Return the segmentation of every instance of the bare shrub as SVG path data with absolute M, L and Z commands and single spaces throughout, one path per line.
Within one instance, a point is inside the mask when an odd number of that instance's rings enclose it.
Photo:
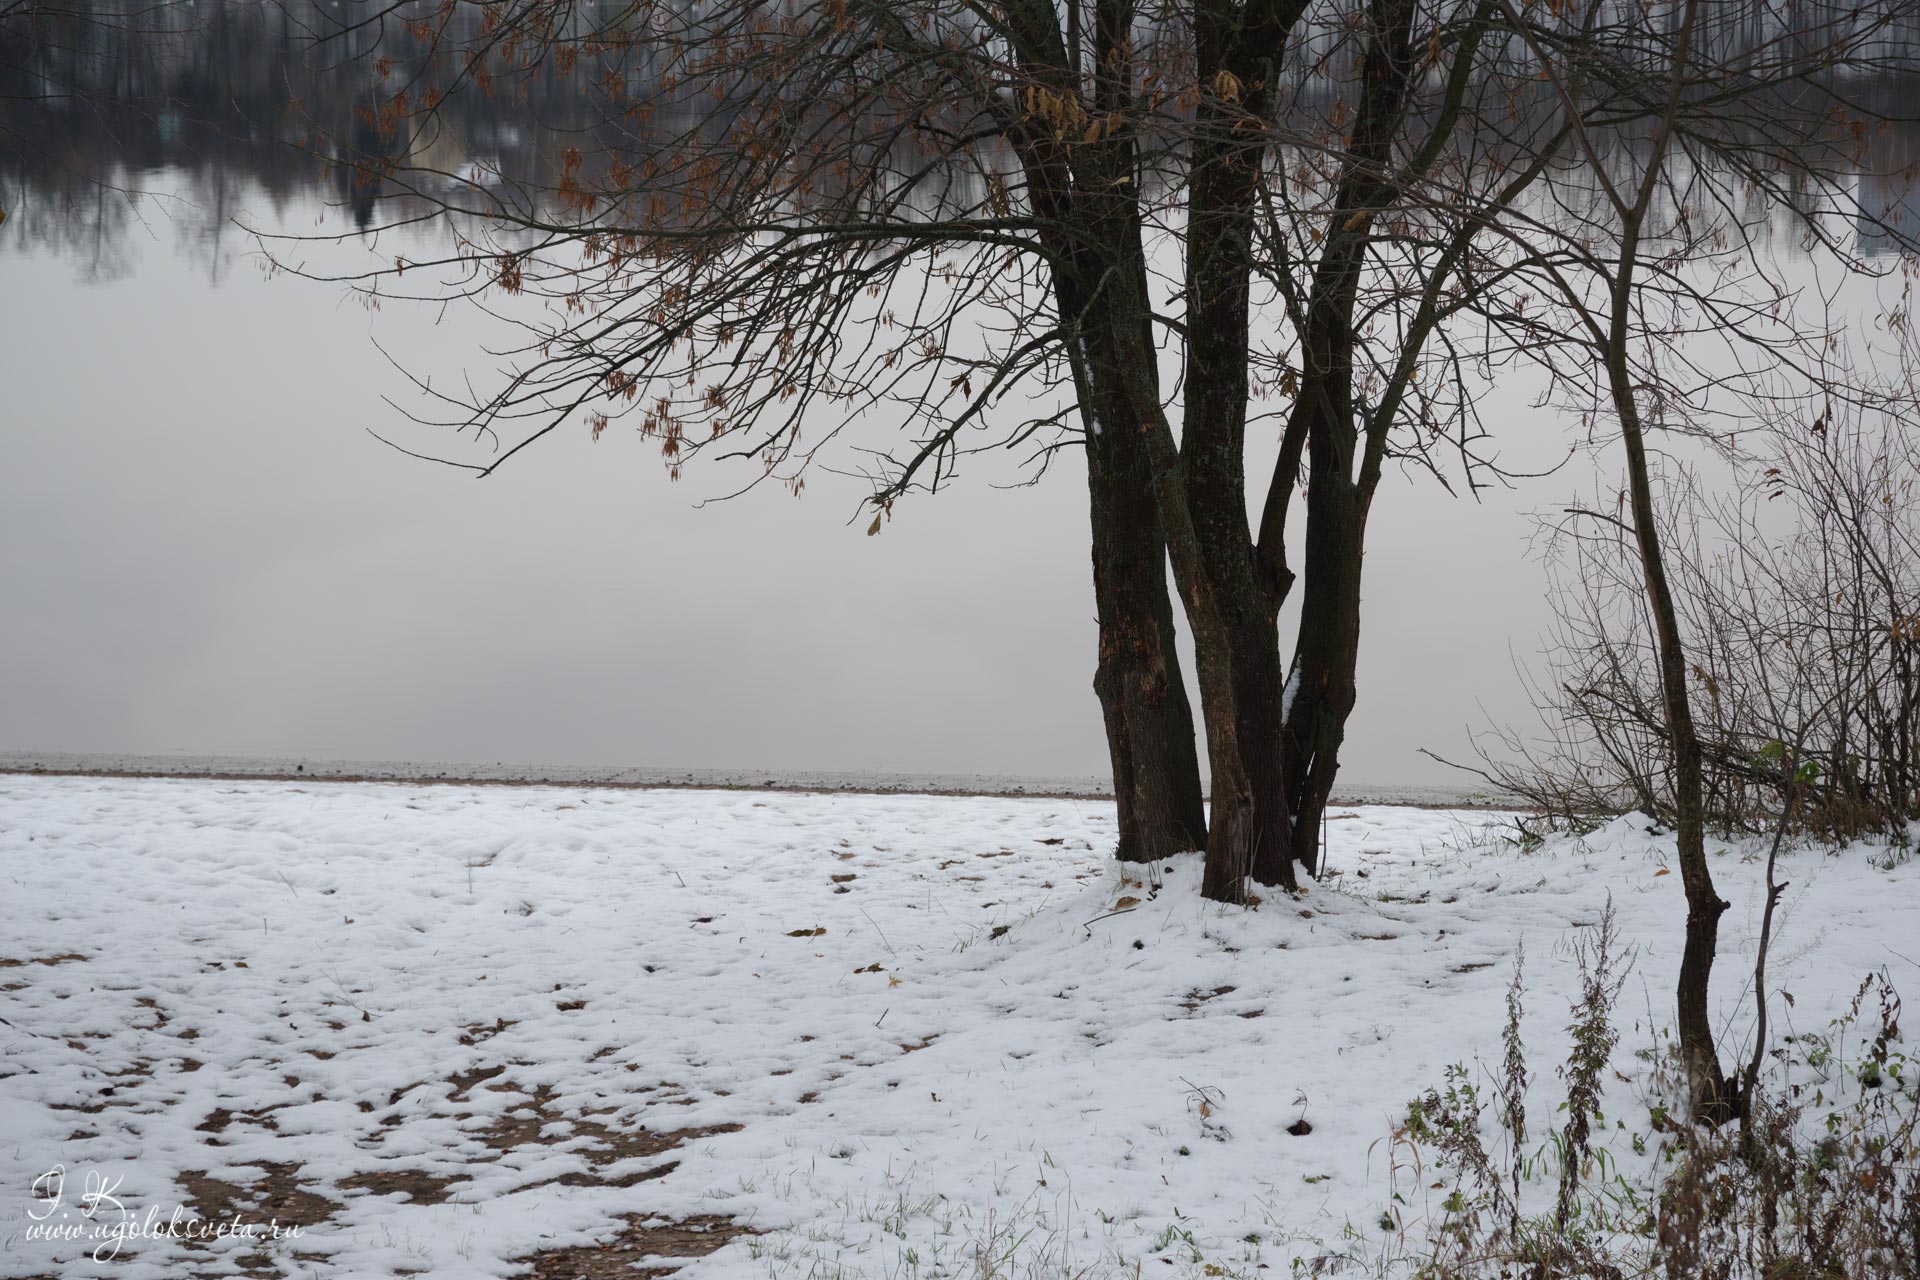
M 1528 1080 L 1520 1029 L 1522 972 L 1517 961 L 1510 987 L 1496 1107 L 1465 1065 L 1448 1068 L 1446 1084 L 1413 1101 L 1404 1133 L 1453 1179 L 1412 1271 L 1425 1280 L 1555 1280 L 1584 1277 L 1732 1280 L 1910 1280 L 1920 1276 L 1920 1157 L 1914 1070 L 1901 1046 L 1899 997 L 1883 973 L 1870 976 L 1826 1033 L 1791 1037 L 1770 1054 L 1780 1068 L 1749 1098 L 1741 1126 L 1686 1126 L 1659 1102 L 1650 1109 L 1648 1131 L 1634 1131 L 1633 1148 L 1652 1157 L 1649 1168 L 1629 1174 L 1593 1141 L 1601 1078 L 1610 1069 L 1619 978 L 1608 925 L 1578 951 L 1583 987 L 1572 1009 L 1574 1046 L 1564 1069 L 1563 1127 L 1530 1150 L 1520 1099 Z M 1656 1059 L 1656 1087 L 1672 1091 L 1679 1082 L 1673 1063 Z M 1857 1027 L 1859 1047 L 1850 1058 L 1841 1048 Z
M 1793 755 L 1818 776 L 1797 795 L 1794 828 L 1837 841 L 1878 833 L 1904 843 L 1920 811 L 1920 439 L 1890 395 L 1883 404 L 1832 405 L 1812 422 L 1776 419 L 1745 435 L 1728 484 L 1709 485 L 1700 470 L 1670 460 L 1658 516 L 1688 653 L 1704 765 L 1704 799 L 1710 820 L 1725 830 L 1757 830 L 1773 825 L 1789 789 L 1778 744 L 1805 744 Z M 1634 543 L 1598 503 L 1552 525 L 1547 545 L 1555 615 L 1546 680 L 1531 685 L 1545 731 L 1534 739 L 1500 729 L 1478 741 L 1482 775 L 1564 821 L 1595 812 L 1639 809 L 1668 821 L 1674 814 L 1673 760 L 1663 717 L 1658 665 Z M 1915 366 L 1908 351 L 1899 381 Z
M 1825 1114 L 1822 1136 L 1810 1141 L 1810 1103 L 1825 1102 L 1823 1089 L 1808 1098 L 1805 1085 L 1751 1097 L 1740 1129 L 1691 1132 L 1680 1160 L 1661 1188 L 1656 1260 L 1670 1279 L 1764 1277 L 1768 1280 L 1902 1280 L 1920 1276 L 1920 1163 L 1915 1163 L 1916 1107 L 1904 1087 L 1905 1055 L 1899 1052 L 1899 998 L 1883 974 L 1865 979 L 1847 1012 L 1833 1022 L 1842 1028 L 1856 1022 L 1869 995 L 1877 996 L 1878 1030 L 1848 1074 L 1858 1090 L 1851 1102 Z M 1825 1050 L 1825 1039 L 1816 1036 L 1817 1052 Z
M 1518 953 L 1509 986 L 1496 1119 L 1502 1139 L 1491 1151 L 1480 1134 L 1487 1100 L 1465 1065 L 1449 1067 L 1445 1090 L 1431 1089 L 1410 1103 L 1406 1134 L 1436 1150 L 1439 1164 L 1455 1173 L 1457 1181 L 1445 1200 L 1421 1274 L 1433 1277 L 1615 1275 L 1620 1236 L 1640 1231 L 1645 1203 L 1614 1168 L 1606 1150 L 1593 1146 L 1593 1124 L 1601 1119 L 1602 1081 L 1618 1037 L 1611 1015 L 1632 957 L 1619 954 L 1614 910 L 1610 902 L 1591 938 L 1574 944 L 1582 989 L 1570 1008 L 1572 1047 L 1560 1073 L 1565 1085 L 1562 1128 L 1546 1133 L 1544 1146 L 1529 1152 L 1524 1097 L 1529 1080 L 1521 1024 L 1523 1009 L 1523 960 Z M 1556 1186 L 1549 1209 L 1531 1215 L 1523 1210 L 1524 1183 L 1549 1173 Z

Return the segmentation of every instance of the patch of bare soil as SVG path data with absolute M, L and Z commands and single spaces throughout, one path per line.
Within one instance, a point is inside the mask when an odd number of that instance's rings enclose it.
M 263 1251 L 233 1257 L 232 1263 L 236 1270 L 228 1271 L 196 1271 L 191 1274 L 193 1280 L 229 1280 L 236 1275 L 247 1280 L 282 1280 L 283 1273 L 272 1255 Z
M 492 1024 L 479 1023 L 463 1025 L 462 1029 L 463 1033 L 460 1039 L 460 1044 L 470 1046 L 492 1038 L 516 1024 L 516 1022 L 500 1017 Z
M 525 1105 L 497 1118 L 478 1135 L 487 1146 L 503 1152 L 525 1145 L 557 1145 L 588 1140 L 577 1151 L 593 1167 L 594 1173 L 572 1172 L 553 1180 L 561 1185 L 627 1187 L 665 1175 L 677 1166 L 671 1163 L 614 1177 L 597 1172 L 620 1161 L 662 1155 L 690 1141 L 741 1129 L 738 1123 L 659 1130 L 616 1128 L 595 1117 L 609 1112 L 570 1116 L 554 1112 L 552 1105 L 555 1095 L 549 1087 L 539 1086 Z M 570 1127 L 564 1132 L 543 1133 L 560 1120 Z
M 668 1275 L 672 1268 L 639 1266 L 649 1258 L 691 1258 L 707 1256 L 741 1234 L 750 1234 L 749 1229 L 724 1217 L 700 1216 L 648 1228 L 643 1215 L 624 1215 L 625 1228 L 613 1239 L 599 1244 L 546 1250 L 514 1261 L 532 1265 L 532 1280 L 631 1280 Z
M 526 1146 L 569 1146 L 588 1163 L 590 1170 L 569 1172 L 536 1185 L 600 1186 L 629 1187 L 664 1176 L 677 1166 L 674 1161 L 617 1175 L 602 1172 L 618 1162 L 662 1155 L 688 1142 L 742 1128 L 734 1124 L 654 1130 L 617 1127 L 597 1117 L 611 1114 L 611 1110 L 580 1115 L 565 1114 L 554 1107 L 556 1095 L 550 1087 L 539 1086 L 521 1106 L 497 1116 L 474 1134 L 488 1147 L 501 1154 Z M 467 1178 L 397 1167 L 356 1174 L 335 1184 L 340 1190 L 407 1194 L 414 1203 L 441 1204 L 450 1199 Z M 505 1072 L 503 1067 L 474 1069 L 452 1076 L 450 1100 L 465 1100 L 474 1087 L 511 1092 L 511 1084 L 486 1084 Z M 395 1090 L 394 1102 L 408 1090 Z
M 462 1180 L 451 1175 L 440 1175 L 412 1169 L 392 1169 L 356 1174 L 335 1183 L 336 1188 L 343 1190 L 360 1190 L 382 1195 L 398 1193 L 405 1193 L 413 1204 L 435 1205 L 447 1202 L 451 1189 Z
M 262 1162 L 263 1176 L 246 1186 L 209 1176 L 205 1171 L 185 1171 L 176 1179 L 185 1193 L 182 1203 L 203 1219 L 218 1221 L 240 1215 L 257 1222 L 276 1220 L 283 1226 L 311 1227 L 327 1220 L 341 1205 L 300 1184 L 301 1165 L 289 1162 Z
M 1189 991 L 1181 1003 L 1181 1008 L 1191 1013 L 1197 1011 L 1201 1006 L 1209 1001 L 1234 992 L 1236 988 L 1231 984 L 1219 986 L 1210 990 L 1196 988 Z
M 271 1130 L 277 1130 L 277 1121 L 270 1113 L 280 1107 L 268 1107 L 250 1111 L 236 1111 L 222 1107 L 213 1109 L 203 1121 L 195 1126 L 196 1130 L 212 1134 L 221 1134 L 236 1120 Z

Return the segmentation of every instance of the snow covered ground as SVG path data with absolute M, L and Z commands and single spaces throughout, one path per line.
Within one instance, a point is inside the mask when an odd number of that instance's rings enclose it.
M 0 776 L 0 1276 L 613 1276 L 642 1256 L 697 1277 L 1251 1276 L 1334 1253 L 1376 1263 L 1405 1247 L 1445 1183 L 1397 1169 L 1390 1134 L 1450 1063 L 1494 1062 L 1514 947 L 1526 942 L 1527 1038 L 1545 1113 L 1578 975 L 1567 944 L 1612 902 L 1635 954 L 1606 1109 L 1623 1169 L 1656 1101 L 1644 1052 L 1668 1020 L 1683 903 L 1669 843 L 1636 818 L 1529 851 L 1502 837 L 1502 815 L 1380 807 L 1336 808 L 1328 823 L 1332 877 L 1247 911 L 1202 902 L 1195 856 L 1144 869 L 1111 862 L 1111 807 L 1097 801 Z M 1872 969 L 1913 987 L 1920 909 L 1914 874 L 1858 850 L 1794 852 L 1770 976 L 1796 998 L 1773 1009 L 1777 1031 L 1822 1030 Z M 1751 847 L 1713 845 L 1726 914 L 1716 989 L 1730 1051 L 1751 1025 L 1744 994 L 1761 898 Z M 193 1214 L 243 1227 L 214 1242 L 185 1238 Z

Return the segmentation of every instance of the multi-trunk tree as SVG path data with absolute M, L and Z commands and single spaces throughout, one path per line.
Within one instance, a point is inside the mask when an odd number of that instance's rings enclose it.
M 1703 431 L 1748 399 L 1849 392 L 1818 351 L 1837 337 L 1802 314 L 1766 233 L 1782 221 L 1846 270 L 1870 270 L 1835 230 L 1870 214 L 1851 182 L 1888 100 L 1877 85 L 1912 69 L 1913 6 L 1654 0 L 818 0 L 577 8 L 565 0 L 449 0 L 402 17 L 418 55 L 388 64 L 385 100 L 367 117 L 385 131 L 430 130 L 449 92 L 515 93 L 538 77 L 574 77 L 581 87 L 556 182 L 535 190 L 433 171 L 396 145 L 360 162 L 370 176 L 453 214 L 458 247 L 441 261 L 399 263 L 379 288 L 543 295 L 550 303 L 494 393 L 451 403 L 452 423 L 495 451 L 455 462 L 485 474 L 552 430 L 632 423 L 677 470 L 694 453 L 756 459 L 762 479 L 799 488 L 823 448 L 863 421 L 890 433 L 866 464 L 876 534 L 907 495 L 944 486 L 967 454 L 992 447 L 1085 447 L 1100 641 L 1096 681 L 1111 750 L 1123 857 L 1149 858 L 1206 843 L 1205 893 L 1227 901 L 1319 869 L 1318 831 L 1355 697 L 1366 526 L 1389 461 L 1485 474 L 1478 400 L 1510 368 L 1534 369 L 1550 399 L 1621 443 L 1675 760 L 1689 923 L 1679 1022 L 1700 1116 L 1727 1114 L 1705 1010 L 1719 901 L 1704 861 L 1681 636 L 1650 511 L 1659 431 Z M 1194 727 L 1176 649 L 1168 565 L 1194 644 L 1212 810 L 1204 814 Z M 1279 617 L 1298 589 L 1299 627 L 1283 657 Z
M 1364 528 L 1386 464 L 1452 446 L 1471 470 L 1478 422 L 1462 353 L 1436 337 L 1482 297 L 1474 247 L 1544 174 L 1558 142 L 1512 114 L 1515 87 L 1498 65 L 1509 45 L 1494 4 L 1131 3 L 1126 0 L 633 6 L 592 18 L 566 5 L 480 3 L 438 8 L 410 25 L 429 53 L 395 75 L 393 126 L 431 114 L 460 83 L 498 94 L 558 68 L 597 88 L 599 107 L 551 190 L 447 189 L 448 178 L 390 154 L 368 165 L 370 175 L 465 213 L 461 249 L 445 263 L 472 272 L 459 286 L 545 293 L 558 303 L 496 394 L 459 407 L 457 423 L 504 445 L 482 472 L 563 423 L 634 418 L 676 469 L 695 452 L 759 457 L 767 477 L 798 486 L 823 445 L 860 417 L 885 416 L 911 443 L 872 454 L 876 529 L 908 493 L 943 486 L 964 454 L 987 446 L 1078 439 L 1086 451 L 1100 645 L 1096 679 L 1113 761 L 1123 857 L 1153 857 L 1206 843 L 1208 894 L 1225 899 L 1317 869 L 1319 825 L 1355 696 Z M 1167 585 L 1168 562 L 1195 645 L 1212 806 L 1207 816 Z M 1278 620 L 1298 580 L 1302 622 L 1284 661 Z M 1278 450 L 1270 474 L 1248 476 L 1250 431 Z

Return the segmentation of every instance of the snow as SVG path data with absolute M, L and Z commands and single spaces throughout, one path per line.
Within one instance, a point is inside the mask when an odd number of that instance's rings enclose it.
M 1086 415 L 1091 433 L 1095 436 L 1103 435 L 1103 428 L 1092 396 L 1088 395 L 1084 400 L 1082 406 Z M 1090 380 L 1091 363 L 1084 337 L 1076 333 L 1075 342 L 1079 360 L 1079 366 L 1084 378 Z
M 1529 1045 L 1545 1111 L 1577 975 L 1567 944 L 1612 902 L 1635 956 L 1606 1114 L 1645 1121 L 1651 1085 L 1641 1058 L 1668 1019 L 1684 907 L 1669 840 L 1635 817 L 1530 850 L 1502 836 L 1499 814 L 1339 806 L 1328 817 L 1330 876 L 1295 899 L 1274 890 L 1255 911 L 1200 900 L 1197 854 L 1142 868 L 1112 862 L 1112 807 L 1097 800 L 0 776 L 0 1276 L 223 1274 L 248 1264 L 309 1276 L 515 1276 L 539 1251 L 615 1238 L 625 1226 L 727 1219 L 751 1231 L 681 1265 L 694 1277 L 1014 1275 L 1287 1271 L 1292 1258 L 1391 1255 L 1383 1210 L 1417 1223 L 1430 1190 L 1394 1173 L 1384 1140 L 1448 1064 L 1496 1060 L 1511 955 L 1525 939 Z M 1796 997 L 1773 1008 L 1776 1028 L 1822 1027 L 1872 969 L 1910 979 L 1919 920 L 1911 872 L 1857 849 L 1792 851 L 1769 980 Z M 205 1178 L 247 1189 L 275 1178 L 325 1198 L 293 1240 L 195 1244 L 131 1228 L 112 1262 L 89 1261 L 107 1224 L 169 1219 Z M 1713 868 L 1729 901 L 1715 990 L 1727 1054 L 1741 1048 L 1762 875 L 1750 845 L 1717 842 Z M 66 1182 L 58 1207 L 28 1190 L 57 1166 Z M 1624 1169 L 1639 1167 L 1623 1128 L 1607 1134 Z M 411 1201 L 404 1173 L 445 1194 Z

